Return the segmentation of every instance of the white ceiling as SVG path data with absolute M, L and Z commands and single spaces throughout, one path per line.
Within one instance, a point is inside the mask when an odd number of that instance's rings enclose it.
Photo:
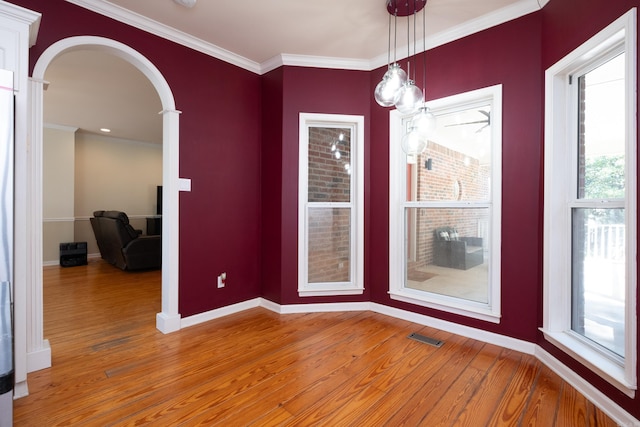
M 284 64 L 370 70 L 385 65 L 387 58 L 389 16 L 383 0 L 198 0 L 192 9 L 178 5 L 172 0 L 66 0 L 72 3 L 162 36 L 259 74 Z M 111 136 L 139 141 L 161 143 L 160 101 L 148 82 L 132 65 L 105 53 L 74 51 L 60 56 L 47 68 L 45 79 L 51 83 L 45 94 L 45 123 L 75 127 L 95 133 L 102 127 L 112 128 Z M 423 39 L 430 48 L 538 10 L 549 0 L 428 0 L 426 11 L 426 40 L 422 34 L 422 14 L 418 15 L 417 48 L 422 51 Z M 407 56 L 407 18 L 398 18 L 398 58 Z

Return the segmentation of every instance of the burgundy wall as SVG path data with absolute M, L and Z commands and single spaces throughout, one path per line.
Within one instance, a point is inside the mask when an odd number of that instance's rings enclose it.
M 44 13 L 37 43 L 30 51 L 31 67 L 50 43 L 74 35 L 99 35 L 124 42 L 152 61 L 169 82 L 182 115 L 180 119 L 180 176 L 192 179 L 192 192 L 180 194 L 180 314 L 186 316 L 260 296 L 281 304 L 354 301 L 371 301 L 416 312 L 540 344 L 640 419 L 639 399 L 631 400 L 544 341 L 537 328 L 542 324 L 542 292 L 543 70 L 633 6 L 639 6 L 640 0 L 551 0 L 541 12 L 532 14 L 431 50 L 427 56 L 427 99 L 434 99 L 497 84 L 503 84 L 502 312 L 501 324 L 488 323 L 394 301 L 389 298 L 389 213 L 389 112 L 372 101 L 372 93 L 385 69 L 367 72 L 289 67 L 280 68 L 261 77 L 60 0 L 10 0 L 16 4 Z M 365 294 L 361 296 L 299 298 L 297 292 L 297 222 L 298 120 L 300 112 L 365 115 Z M 216 273 L 227 271 L 229 287 L 219 290 L 213 285 Z
M 539 54 L 540 46 L 540 14 L 533 14 L 431 50 L 426 58 L 427 76 L 427 99 L 435 99 L 497 84 L 503 84 L 503 148 L 502 249 L 502 319 L 498 325 L 394 301 L 388 296 L 389 260 L 388 215 L 388 138 L 389 130 L 388 110 L 376 106 L 372 107 L 371 176 L 371 234 L 369 247 L 372 259 L 367 267 L 370 279 L 367 284 L 371 289 L 373 301 L 533 342 L 537 337 L 541 279 L 541 231 L 539 218 L 543 214 L 539 195 L 541 190 L 541 100 L 542 84 Z M 371 92 L 385 69 L 381 69 L 373 72 Z M 416 84 L 421 86 L 421 77 Z
M 281 289 L 283 261 L 281 245 L 283 241 L 282 234 L 287 225 L 282 222 L 283 150 L 283 89 L 284 69 L 281 67 L 264 75 L 262 81 L 262 97 L 264 105 L 262 111 L 262 126 L 263 130 L 261 176 L 262 222 L 261 257 L 262 265 L 262 296 L 271 301 L 282 304 Z
M 369 72 L 295 67 L 283 67 L 283 86 L 282 137 L 281 142 L 282 157 L 280 206 L 274 207 L 265 200 L 263 210 L 281 209 L 280 226 L 280 248 L 270 248 L 270 242 L 263 242 L 263 247 L 273 252 L 279 249 L 279 253 L 269 253 L 272 258 L 280 257 L 280 288 L 282 304 L 327 302 L 368 301 L 368 291 L 359 296 L 329 297 L 309 297 L 299 298 L 297 290 L 298 279 L 297 258 L 297 234 L 298 150 L 299 113 L 323 113 L 361 115 L 365 117 L 365 163 L 371 134 L 368 127 L 371 96 Z M 266 141 L 263 150 L 271 149 Z M 266 277 L 264 282 L 272 282 L 272 278 Z
M 632 8 L 640 6 L 640 0 L 624 0 L 613 2 L 606 0 L 551 0 L 541 13 L 543 29 L 542 46 L 542 69 L 545 70 Z M 538 340 L 538 344 L 601 390 L 636 418 L 640 419 L 640 395 L 636 392 L 636 399 L 631 399 L 547 342 L 540 336 Z M 637 371 L 640 372 L 640 363 Z
M 58 40 L 75 35 L 101 36 L 125 43 L 150 60 L 164 76 L 172 90 L 178 110 L 182 111 L 180 118 L 180 176 L 192 179 L 192 191 L 180 193 L 180 245 L 179 312 L 183 317 L 260 296 L 260 163 L 261 113 L 260 76 L 81 8 L 61 0 L 15 0 L 11 2 L 43 14 L 36 45 L 30 51 L 31 68 L 45 49 Z M 227 272 L 227 288 L 219 289 L 215 286 L 217 274 Z

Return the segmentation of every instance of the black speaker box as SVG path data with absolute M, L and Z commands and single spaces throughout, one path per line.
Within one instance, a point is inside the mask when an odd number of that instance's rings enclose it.
M 76 266 L 83 265 L 87 265 L 87 242 L 72 242 L 68 243 L 60 243 L 60 265 L 64 267 Z

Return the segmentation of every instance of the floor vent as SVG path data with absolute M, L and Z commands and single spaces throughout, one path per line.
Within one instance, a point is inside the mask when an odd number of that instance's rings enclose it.
M 424 343 L 437 347 L 441 347 L 444 343 L 445 342 L 434 338 L 424 336 L 416 333 L 413 333 L 408 336 L 408 338 Z

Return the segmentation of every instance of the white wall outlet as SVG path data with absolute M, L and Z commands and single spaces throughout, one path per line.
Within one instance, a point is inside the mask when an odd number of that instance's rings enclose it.
M 225 287 L 226 281 L 226 273 L 223 272 L 222 274 L 217 277 L 217 286 L 218 288 L 222 288 Z

